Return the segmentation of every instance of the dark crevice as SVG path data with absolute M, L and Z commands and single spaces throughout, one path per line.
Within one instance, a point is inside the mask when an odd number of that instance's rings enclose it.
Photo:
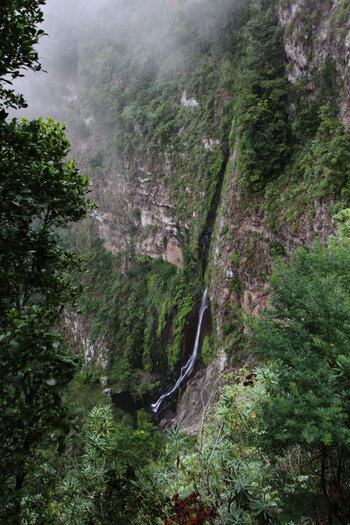
M 211 202 L 208 214 L 203 228 L 200 234 L 198 241 L 199 250 L 198 251 L 202 274 L 204 276 L 208 261 L 210 245 L 218 208 L 220 201 L 224 177 L 229 158 L 229 146 L 227 142 L 223 142 L 221 149 L 221 152 L 223 157 L 222 166 L 219 173 L 217 183 Z

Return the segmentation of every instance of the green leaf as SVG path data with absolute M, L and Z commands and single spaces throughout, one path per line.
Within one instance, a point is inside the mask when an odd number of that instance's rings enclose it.
M 47 385 L 52 386 L 56 385 L 56 381 L 57 383 L 56 379 L 52 378 L 48 378 L 50 379 L 45 380 L 45 382 Z

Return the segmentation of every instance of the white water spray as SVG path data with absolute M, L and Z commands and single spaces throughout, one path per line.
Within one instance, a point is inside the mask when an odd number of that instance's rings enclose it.
M 180 385 L 193 371 L 198 352 L 198 348 L 201 331 L 202 322 L 205 310 L 207 310 L 209 306 L 209 299 L 207 289 L 205 289 L 202 299 L 200 310 L 195 342 L 192 354 L 185 365 L 181 369 L 180 375 L 173 388 L 168 392 L 160 397 L 157 402 L 151 405 L 153 412 L 157 413 L 160 406 L 163 400 L 168 397 L 175 392 Z

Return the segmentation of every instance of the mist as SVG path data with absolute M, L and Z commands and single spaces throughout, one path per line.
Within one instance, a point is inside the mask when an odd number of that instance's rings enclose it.
M 78 58 L 82 55 L 98 61 L 94 55 L 98 49 L 112 45 L 124 49 L 126 55 L 134 60 L 151 60 L 155 67 L 162 62 L 167 62 L 170 68 L 173 61 L 191 59 L 185 56 L 187 40 L 196 39 L 203 47 L 219 36 L 221 28 L 246 4 L 247 0 L 53 0 L 47 0 L 47 4 L 43 7 L 44 15 L 43 29 L 48 34 L 40 39 L 38 50 L 42 71 L 37 73 L 27 72 L 24 77 L 15 82 L 15 89 L 24 94 L 29 108 L 16 112 L 15 116 L 25 116 L 32 118 L 49 116 L 57 120 L 69 120 L 68 106 L 72 105 L 79 97 L 81 71 Z M 118 69 L 118 64 L 113 64 L 114 69 Z

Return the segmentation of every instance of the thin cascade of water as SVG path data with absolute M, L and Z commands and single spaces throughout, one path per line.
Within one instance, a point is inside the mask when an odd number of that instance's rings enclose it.
M 159 398 L 157 402 L 151 405 L 153 412 L 157 413 L 161 404 L 163 400 L 171 395 L 178 389 L 180 385 L 193 371 L 196 359 L 197 359 L 198 349 L 202 323 L 205 310 L 209 308 L 209 299 L 207 290 L 206 288 L 203 294 L 202 301 L 199 314 L 199 317 L 196 335 L 193 351 L 190 357 L 186 363 L 181 369 L 180 375 L 174 386 L 171 390 L 164 394 Z

